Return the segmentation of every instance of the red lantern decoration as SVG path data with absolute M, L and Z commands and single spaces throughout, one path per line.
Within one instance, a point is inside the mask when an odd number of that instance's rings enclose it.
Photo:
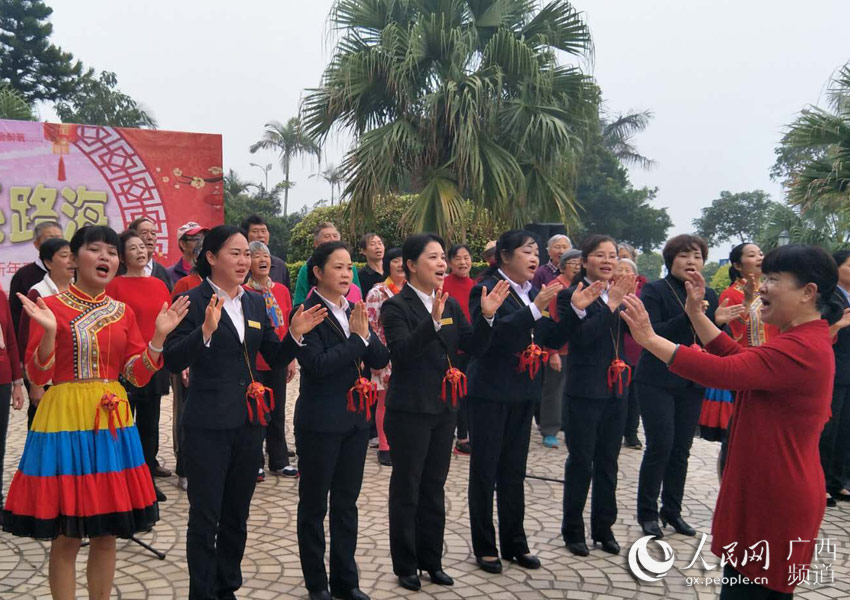
M 519 356 L 520 360 L 518 368 L 519 373 L 528 370 L 529 376 L 533 380 L 540 369 L 542 362 L 548 361 L 549 353 L 545 351 L 539 346 L 534 343 L 532 337 L 532 342 Z
M 95 415 L 94 432 L 97 433 L 100 427 L 101 412 L 106 412 L 108 421 L 108 427 L 113 439 L 117 439 L 117 433 L 116 420 L 119 427 L 123 427 L 123 423 L 121 418 L 119 409 L 121 404 L 125 404 L 125 418 L 129 423 L 129 404 L 127 400 L 119 397 L 115 394 L 110 392 L 105 392 L 101 398 Z
M 367 420 L 371 418 L 371 407 L 375 405 L 377 401 L 378 391 L 377 384 L 372 382 L 367 378 L 360 376 L 355 383 L 348 391 L 347 398 L 347 410 L 350 412 L 358 412 L 365 413 Z M 356 393 L 359 400 L 359 407 L 353 398 Z
M 451 399 L 453 407 L 457 407 L 459 397 L 464 397 L 467 393 L 467 379 L 465 375 L 460 369 L 450 366 L 445 375 L 442 382 L 441 401 L 447 402 L 447 387 L 451 387 Z
M 272 388 L 267 387 L 254 380 L 248 387 L 246 393 L 246 404 L 250 421 L 254 422 L 254 408 L 256 409 L 258 422 L 263 426 L 267 425 L 266 417 L 266 413 L 273 411 L 275 406 Z M 265 400 L 265 394 L 267 391 L 269 395 L 269 405 Z M 252 409 L 251 400 L 254 400 L 254 407 Z
M 627 363 L 622 360 L 617 358 L 611 364 L 608 369 L 607 379 L 609 392 L 613 392 L 615 382 L 618 387 L 617 395 L 622 395 L 624 390 L 624 374 L 625 376 L 625 387 L 629 386 L 631 381 L 631 368 Z
M 63 124 L 43 123 L 44 138 L 52 143 L 52 152 L 59 155 L 59 159 L 57 179 L 60 181 L 66 181 L 66 174 L 63 156 L 69 154 L 71 144 L 76 142 L 79 138 L 77 130 L 77 125 L 69 124 Z

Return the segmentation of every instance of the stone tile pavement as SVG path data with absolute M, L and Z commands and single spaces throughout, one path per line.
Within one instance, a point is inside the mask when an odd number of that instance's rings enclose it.
M 509 563 L 501 575 L 489 575 L 475 567 L 468 532 L 467 482 L 468 458 L 454 455 L 446 491 L 447 523 L 444 569 L 455 578 L 456 585 L 447 589 L 428 583 L 425 575 L 421 593 L 408 592 L 397 586 L 389 555 L 387 497 L 390 468 L 379 466 L 374 451 L 369 451 L 360 501 L 360 532 L 357 557 L 361 573 L 361 588 L 375 599 L 414 598 L 496 600 L 644 598 L 701 599 L 718 597 L 719 586 L 688 586 L 684 577 L 704 575 L 701 569 L 684 570 L 694 555 L 700 539 L 666 534 L 676 556 L 673 569 L 658 583 L 637 582 L 629 573 L 626 555 L 630 544 L 642 536 L 634 518 L 638 468 L 642 452 L 623 448 L 620 459 L 619 516 L 614 532 L 624 549 L 618 557 L 596 550 L 587 558 L 574 557 L 565 550 L 559 534 L 562 486 L 559 482 L 528 478 L 526 485 L 526 528 L 531 547 L 543 561 L 543 569 L 529 572 Z M 255 491 L 249 525 L 249 540 L 243 564 L 244 585 L 238 595 L 240 599 L 265 600 L 306 598 L 297 551 L 295 524 L 297 480 L 269 476 Z M 168 497 L 155 530 L 140 537 L 168 554 L 162 562 L 134 544 L 119 540 L 113 598 L 124 600 L 172 600 L 188 598 L 188 580 L 185 553 L 185 530 L 188 507 L 187 495 L 177 487 L 177 477 L 157 481 Z M 30 600 L 50 598 L 47 582 L 48 544 L 0 533 L 0 600 Z M 687 520 L 700 532 L 708 533 L 718 487 L 715 468 L 718 445 L 696 439 L 693 447 L 685 503 Z M 835 582 L 829 586 L 798 588 L 797 597 L 809 600 L 850 597 L 850 557 L 848 553 L 850 506 L 828 509 L 821 535 L 837 544 L 837 557 L 833 565 Z M 566 448 L 545 449 L 534 431 L 529 456 L 529 473 L 554 479 L 562 479 Z M 5 462 L 6 487 L 16 466 L 25 442 L 25 413 L 13 411 Z M 172 468 L 170 399 L 163 399 L 160 460 Z M 84 563 L 88 552 L 81 550 L 79 562 L 79 597 L 85 597 Z M 287 402 L 290 427 L 297 386 L 290 385 Z M 702 554 L 711 565 L 717 561 L 706 549 Z

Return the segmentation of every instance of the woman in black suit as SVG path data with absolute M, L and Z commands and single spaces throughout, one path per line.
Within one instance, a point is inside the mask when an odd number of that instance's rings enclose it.
M 251 263 L 247 238 L 239 228 L 224 225 L 213 228 L 205 238 L 196 269 L 205 281 L 185 294 L 190 300 L 189 313 L 165 341 L 163 356 L 165 366 L 174 374 L 191 367 L 191 377 L 182 420 L 185 473 L 188 479 L 189 514 L 187 536 L 187 558 L 190 581 L 189 599 L 194 600 L 214 600 L 233 597 L 242 582 L 240 565 L 246 542 L 248 512 L 262 458 L 262 446 L 268 414 L 264 400 L 248 396 L 249 386 L 256 378 L 256 358 L 259 351 L 270 366 L 284 368 L 294 357 L 299 339 L 325 318 L 323 308 L 301 309 L 293 317 L 288 335 L 281 342 L 272 327 L 260 296 L 245 293 L 242 285 Z
M 631 366 L 626 365 L 624 347 L 625 324 L 620 319 L 620 306 L 626 294 L 634 291 L 635 275 L 626 275 L 610 286 L 617 264 L 617 245 L 611 237 L 593 234 L 584 241 L 582 249 L 582 267 L 572 286 L 558 296 L 558 311 L 561 321 L 573 314 L 580 318 L 570 336 L 563 413 L 567 425 L 565 437 L 569 453 L 565 466 L 562 533 L 567 549 L 574 554 L 585 557 L 589 554 L 585 539 L 583 512 L 592 479 L 591 538 L 607 552 L 618 555 L 620 548 L 611 529 L 617 517 L 616 492 L 619 452 L 626 415 Z M 571 299 L 579 282 L 603 282 L 606 291 L 584 310 L 573 309 Z
M 300 391 L 294 415 L 295 438 L 300 472 L 297 532 L 302 570 L 311 600 L 330 600 L 328 586 L 335 597 L 351 600 L 368 600 L 368 596 L 359 589 L 358 572 L 354 557 L 357 540 L 357 507 L 369 437 L 369 423 L 378 391 L 371 389 L 370 369 L 382 369 L 389 361 L 388 351 L 369 327 L 365 303 L 351 304 L 345 297 L 352 283 L 352 260 L 347 246 L 341 242 L 328 242 L 317 246 L 310 260 L 309 282 L 316 287 L 302 305 L 307 309 L 323 305 L 329 312 L 325 321 L 307 335 L 297 354 L 301 368 Z M 323 522 L 328 510 L 328 493 L 330 498 L 330 579 L 325 569 L 325 534 Z
M 390 547 L 394 570 L 403 588 L 418 591 L 422 585 L 416 571 L 427 570 L 432 582 L 441 585 L 452 585 L 454 580 L 442 570 L 441 560 L 445 522 L 444 487 L 449 469 L 460 391 L 444 380 L 453 366 L 451 360 L 460 349 L 469 354 L 482 351 L 489 342 L 495 313 L 507 295 L 508 283 L 499 281 L 490 294 L 482 290 L 480 315 L 472 328 L 457 302 L 441 290 L 447 266 L 443 239 L 433 234 L 424 233 L 407 237 L 402 248 L 402 259 L 408 283 L 401 292 L 383 303 L 381 318 L 394 369 L 386 400 L 385 430 L 388 438 L 393 466 L 389 492 Z
M 571 328 L 579 320 L 575 314 L 556 324 L 548 315 L 549 303 L 563 287 L 559 282 L 545 287 L 539 292 L 530 285 L 539 262 L 537 244 L 532 233 L 522 230 L 512 230 L 501 235 L 496 246 L 496 263 L 472 290 L 470 296 L 470 311 L 473 323 L 482 317 L 482 289 L 493 289 L 501 281 L 509 282 L 509 294 L 496 313 L 491 342 L 486 350 L 473 356 L 467 373 L 470 411 L 470 427 L 475 433 L 475 446 L 471 456 L 468 493 L 472 542 L 477 564 L 486 572 L 500 573 L 502 569 L 493 522 L 493 495 L 497 491 L 501 556 L 526 568 L 540 568 L 540 561 L 530 553 L 524 529 L 524 483 L 532 417 L 535 403 L 540 401 L 542 391 L 541 360 L 525 361 L 519 356 L 536 348 L 564 346 Z M 585 309 L 601 291 L 601 283 L 587 288 L 581 286 L 573 296 L 573 302 Z

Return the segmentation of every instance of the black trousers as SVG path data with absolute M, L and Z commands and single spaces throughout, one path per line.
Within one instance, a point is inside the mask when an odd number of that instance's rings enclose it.
M 135 424 L 137 428 L 146 464 L 152 469 L 158 466 L 157 456 L 159 449 L 159 430 L 161 407 L 161 397 L 150 384 L 141 388 L 127 387 L 129 403 L 134 415 Z
M 269 371 L 257 371 L 257 375 L 260 382 L 273 390 L 275 406 L 270 415 L 266 435 L 266 451 L 268 455 L 268 465 L 270 470 L 279 470 L 290 465 L 285 434 L 286 424 L 286 368 L 281 368 Z
M 627 404 L 627 412 L 623 437 L 628 438 L 637 435 L 640 418 L 640 410 L 637 391 L 637 386 L 636 382 L 632 381 L 629 386 Z
M 585 542 L 585 530 L 583 513 L 591 483 L 593 487 L 591 513 L 591 535 L 593 540 L 604 541 L 614 538 L 611 528 L 617 518 L 616 490 L 618 473 L 618 460 L 627 408 L 627 399 L 612 397 L 605 399 L 576 397 L 567 395 L 567 404 L 569 428 L 566 435 L 566 442 L 569 454 L 565 466 L 565 481 L 563 499 L 562 535 L 566 543 Z
M 189 600 L 232 600 L 242 583 L 241 564 L 247 537 L 247 521 L 258 469 L 261 463 L 264 428 L 246 424 L 236 428 L 220 430 L 183 427 L 183 459 L 188 482 L 189 514 L 187 536 L 187 558 L 190 582 Z
M 423 414 L 387 409 L 384 424 L 389 443 L 393 466 L 389 489 L 389 514 L 390 548 L 394 573 L 399 576 L 415 575 L 418 569 L 433 571 L 441 569 L 445 522 L 445 502 L 444 489 L 451 461 L 453 436 L 456 422 L 456 413 L 447 410 L 441 414 Z
M 186 477 L 185 472 L 183 456 L 183 437 L 182 418 L 183 410 L 188 389 L 183 384 L 181 374 L 171 374 L 171 388 L 173 393 L 172 426 L 172 446 L 176 461 L 175 473 L 179 477 Z
M 845 486 L 846 480 L 847 456 L 850 445 L 850 386 L 835 385 L 831 405 L 832 415 L 821 434 L 819 447 L 821 462 L 826 482 L 826 492 L 837 493 Z
M 493 497 L 496 492 L 499 526 L 499 541 L 502 557 L 509 559 L 529 552 L 524 526 L 524 484 L 532 418 L 535 402 L 502 402 L 470 397 L 471 422 L 475 437 L 470 463 L 468 491 L 471 536 L 475 556 L 498 556 L 493 519 Z
M 12 383 L 0 384 L 0 506 L 4 505 L 3 488 L 3 476 L 4 472 L 3 468 L 10 415 L 11 403 L 11 393 Z
M 645 449 L 640 469 L 637 500 L 638 518 L 640 522 L 657 520 L 659 516 L 657 501 L 660 493 L 662 502 L 661 517 L 674 518 L 681 514 L 683 497 L 690 451 L 699 420 L 704 390 L 694 387 L 671 389 L 638 383 L 637 390 L 646 439 Z
M 775 591 L 754 583 L 743 584 L 742 582 L 734 585 L 722 584 L 719 600 L 784 600 L 793 598 L 793 593 L 786 593 Z M 729 564 L 726 564 L 723 569 L 723 577 L 729 579 L 741 579 L 743 576 Z
M 332 591 L 347 591 L 358 586 L 359 577 L 355 559 L 358 525 L 357 501 L 362 483 L 364 466 L 370 432 L 368 427 L 341 433 L 326 433 L 295 429 L 296 450 L 299 457 L 299 500 L 297 514 L 297 533 L 301 564 L 306 586 L 309 591 L 327 590 L 329 582 Z M 324 519 L 328 512 L 328 497 L 330 493 L 330 579 L 325 569 L 325 542 Z
M 457 424 L 457 440 L 471 439 L 469 416 L 469 399 L 465 396 L 461 396 L 458 401 Z M 466 373 L 467 368 L 470 360 L 470 355 L 466 354 L 458 354 L 454 360 L 454 366 Z

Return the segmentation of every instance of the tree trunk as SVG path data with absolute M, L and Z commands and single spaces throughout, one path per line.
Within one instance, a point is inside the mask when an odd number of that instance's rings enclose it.
M 286 186 L 284 190 L 284 200 L 283 215 L 285 218 L 288 214 L 288 198 L 290 183 L 289 178 L 290 172 L 290 168 L 289 160 L 287 157 L 285 164 L 285 178 Z

